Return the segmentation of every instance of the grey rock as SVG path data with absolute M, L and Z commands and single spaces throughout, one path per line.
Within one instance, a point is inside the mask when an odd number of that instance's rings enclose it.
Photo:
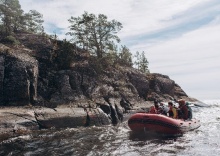
M 34 103 L 34 102 L 37 98 L 37 90 L 38 68 L 38 61 L 32 57 L 24 53 L 21 53 L 11 49 L 7 48 L 4 48 L 0 49 L 0 82 L 1 86 L 0 91 L 0 97 L 1 105 L 26 105 L 30 103 Z

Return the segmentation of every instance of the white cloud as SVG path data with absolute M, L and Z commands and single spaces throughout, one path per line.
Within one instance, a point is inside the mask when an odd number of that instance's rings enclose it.
M 201 28 L 192 32 L 186 34 L 180 37 L 157 44 L 146 48 L 148 49 L 146 53 L 150 66 L 151 72 L 162 73 L 166 75 L 169 75 L 171 79 L 175 80 L 189 95 L 202 99 L 209 98 L 215 98 L 220 92 L 220 78 L 220 51 L 219 53 L 220 45 L 220 25 L 208 25 L 207 27 Z M 211 93 L 215 91 L 215 94 Z M 204 96 L 205 93 L 208 96 Z
M 46 25 L 55 25 L 58 27 L 66 29 L 69 25 L 67 20 L 72 16 L 80 16 L 85 11 L 96 14 L 100 14 L 101 13 L 107 15 L 111 19 L 115 19 L 122 23 L 124 27 L 120 36 L 122 39 L 128 37 L 130 38 L 131 36 L 138 35 L 165 27 L 168 23 L 162 22 L 165 20 L 171 19 L 173 15 L 183 11 L 195 4 L 200 3 L 200 0 L 182 0 L 178 1 L 174 0 L 168 0 L 164 1 L 158 0 L 151 1 L 153 0 L 120 0 L 122 1 L 114 0 L 107 1 L 99 0 L 80 0 L 82 1 L 74 0 L 64 0 L 62 1 L 58 0 L 36 1 L 32 0 L 28 1 L 24 0 L 20 0 L 21 5 L 23 10 L 27 12 L 31 9 L 35 9 L 44 15 L 46 31 L 52 32 Z
M 60 30 L 60 39 L 65 38 L 65 34 L 68 30 L 69 24 L 67 20 L 72 16 L 76 17 L 82 15 L 85 10 L 90 13 L 99 14 L 101 13 L 107 15 L 109 19 L 115 19 L 122 23 L 123 28 L 119 33 L 122 43 L 129 47 L 133 52 L 140 51 L 145 51 L 149 62 L 151 72 L 161 73 L 167 75 L 183 88 L 189 95 L 200 99 L 211 98 L 217 98 L 220 94 L 220 78 L 219 66 L 220 56 L 219 50 L 220 48 L 220 4 L 219 0 L 163 0 L 103 0 L 45 0 L 19 0 L 23 10 L 27 12 L 33 8 L 43 14 L 45 20 L 44 25 L 47 33 L 54 33 Z

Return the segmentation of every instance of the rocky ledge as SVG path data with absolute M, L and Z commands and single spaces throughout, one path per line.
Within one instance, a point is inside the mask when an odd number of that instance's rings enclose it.
M 76 128 L 80 126 L 85 126 L 83 127 L 92 126 L 101 126 L 113 124 L 114 125 L 127 120 L 130 115 L 138 111 L 145 111 L 148 107 L 137 105 L 132 109 L 125 113 L 118 109 L 116 104 L 115 106 L 109 105 L 103 105 L 97 108 L 84 108 L 74 107 L 74 105 L 62 105 L 55 108 L 39 107 L 28 106 L 18 107 L 0 107 L 0 140 L 3 140 L 8 138 L 26 134 L 30 133 L 37 130 L 54 128 L 58 129 L 63 128 Z

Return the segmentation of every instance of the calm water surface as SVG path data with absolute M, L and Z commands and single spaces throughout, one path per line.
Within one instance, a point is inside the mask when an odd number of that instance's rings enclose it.
M 121 123 L 120 125 L 116 126 L 95 127 L 75 129 L 51 130 L 40 131 L 36 132 L 31 135 L 26 135 L 6 140 L 0 143 L 0 155 L 9 156 L 14 155 L 18 156 L 19 155 L 32 156 L 39 155 L 58 156 L 56 155 L 91 156 L 115 155 L 132 156 L 143 156 L 147 155 L 154 156 L 177 156 L 175 155 L 184 156 L 220 156 L 220 100 L 216 101 L 212 100 L 213 101 L 203 101 L 211 106 L 207 108 L 193 108 L 194 117 L 200 119 L 201 123 L 201 127 L 198 129 L 187 133 L 179 137 L 159 137 L 144 135 L 133 135 L 127 125 L 127 122 Z

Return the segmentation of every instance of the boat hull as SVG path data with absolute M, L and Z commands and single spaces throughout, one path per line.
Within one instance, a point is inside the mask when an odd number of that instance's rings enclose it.
M 186 121 L 179 119 L 175 119 L 168 117 L 164 115 L 157 114 L 141 113 L 136 113 L 130 117 L 128 121 L 128 125 L 132 131 L 136 132 L 140 132 L 140 131 L 156 133 L 160 134 L 175 135 L 183 134 L 184 132 L 193 130 L 199 127 L 200 127 L 200 121 L 195 119 L 189 120 L 190 121 Z

